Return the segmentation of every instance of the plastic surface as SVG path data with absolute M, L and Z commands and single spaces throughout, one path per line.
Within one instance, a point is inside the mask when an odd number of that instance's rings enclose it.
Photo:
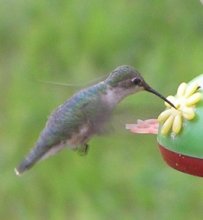
M 178 153 L 192 157 L 199 158 L 203 158 L 203 100 L 202 100 L 198 103 L 197 103 L 195 111 L 196 115 L 194 119 L 190 121 L 188 120 L 184 120 L 183 125 L 183 126 L 180 133 L 175 135 L 173 133 L 166 135 L 161 135 L 159 131 L 159 133 L 157 137 L 158 141 L 159 144 L 167 149 L 172 151 L 176 153 Z M 190 82 L 194 82 L 197 81 L 200 85 L 201 87 L 199 91 L 203 94 L 203 75 L 199 76 Z

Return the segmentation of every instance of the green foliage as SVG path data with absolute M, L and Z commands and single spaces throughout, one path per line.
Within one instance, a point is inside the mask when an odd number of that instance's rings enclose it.
M 142 72 L 147 82 L 164 94 L 174 94 L 176 89 L 180 82 L 189 80 L 202 72 L 203 52 L 202 48 L 203 30 L 202 26 L 203 14 L 203 7 L 199 1 L 161 0 L 150 1 L 144 0 L 133 1 L 115 0 L 110 1 L 92 0 L 85 1 L 73 0 L 50 1 L 40 0 L 16 1 L 0 0 L 0 92 L 1 96 L 0 109 L 0 171 L 1 175 L 0 190 L 0 219 L 51 219 L 151 219 L 202 219 L 203 213 L 203 188 L 201 179 L 182 174 L 167 167 L 163 162 L 157 149 L 155 137 L 133 135 L 124 130 L 124 120 L 122 126 L 112 134 L 105 137 L 96 137 L 91 141 L 89 154 L 85 157 L 81 157 L 73 152 L 64 150 L 56 156 L 40 163 L 29 172 L 20 178 L 14 175 L 13 169 L 34 144 L 46 121 L 47 115 L 58 105 L 73 94 L 76 89 L 71 87 L 61 87 L 40 83 L 39 80 L 80 84 L 83 88 L 89 81 L 109 72 L 118 65 L 127 64 L 133 65 Z M 134 123 L 133 119 L 141 118 L 156 117 L 164 106 L 159 99 L 145 93 L 130 97 L 121 103 L 120 108 L 132 115 L 132 119 L 128 121 Z

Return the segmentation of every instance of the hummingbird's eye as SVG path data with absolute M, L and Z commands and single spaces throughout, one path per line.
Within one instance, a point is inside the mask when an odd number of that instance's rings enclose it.
M 141 85 L 142 81 L 140 78 L 133 78 L 131 81 L 136 85 Z

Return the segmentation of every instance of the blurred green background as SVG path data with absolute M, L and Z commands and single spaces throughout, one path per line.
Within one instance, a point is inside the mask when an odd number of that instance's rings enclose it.
M 0 162 L 0 219 L 32 220 L 37 219 L 72 219 L 76 220 L 125 219 L 203 219 L 203 184 L 202 179 L 178 172 L 166 166 L 161 157 L 158 150 L 155 136 L 134 135 L 125 130 L 124 125 L 139 118 L 156 117 L 164 107 L 163 102 L 156 97 L 143 92 L 125 99 L 119 106 L 120 111 L 130 116 L 125 120 L 121 119 L 113 133 L 103 137 L 96 137 L 91 140 L 89 153 L 86 157 L 82 157 L 72 151 L 64 150 L 54 157 L 40 163 L 22 177 L 15 176 L 13 169 L 34 144 L 51 111 L 74 93 L 78 88 L 57 86 L 43 83 L 39 80 L 67 83 L 79 83 L 83 88 L 88 82 L 108 73 L 118 65 L 127 64 L 135 66 L 143 75 L 148 83 L 165 95 L 174 94 L 180 82 L 187 81 L 203 72 L 203 6 L 198 0 L 192 1 L 170 0 L 139 0 L 135 1 L 125 0 L 98 1 L 90 0 L 86 1 L 72 0 L 66 1 L 46 0 L 0 0 L 0 7 Z

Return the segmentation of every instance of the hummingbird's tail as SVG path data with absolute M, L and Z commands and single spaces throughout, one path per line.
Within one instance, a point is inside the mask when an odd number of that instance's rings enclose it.
M 34 161 L 34 163 L 29 161 L 26 159 L 22 161 L 19 166 L 15 168 L 15 171 L 16 175 L 20 176 L 20 175 L 32 167 L 35 163 Z
M 43 159 L 45 159 L 50 156 L 55 154 L 56 153 L 64 147 L 64 144 L 62 144 L 56 145 L 51 147 L 47 145 L 43 145 L 37 144 L 31 151 L 24 160 L 20 163 L 18 167 L 15 168 L 15 171 L 16 175 L 20 176 L 23 173 L 28 170 L 33 166 L 39 161 Z
M 40 155 L 36 155 L 35 150 L 34 148 L 27 156 L 19 165 L 19 166 L 16 167 L 15 170 L 16 175 L 20 176 L 23 173 L 31 168 L 41 157 L 38 156 Z
M 45 149 L 47 148 L 43 148 L 38 145 L 36 145 L 19 165 L 19 166 L 16 167 L 15 170 L 16 175 L 20 176 L 23 173 L 28 170 L 33 166 L 42 158 L 43 158 L 43 157 L 47 150 Z

